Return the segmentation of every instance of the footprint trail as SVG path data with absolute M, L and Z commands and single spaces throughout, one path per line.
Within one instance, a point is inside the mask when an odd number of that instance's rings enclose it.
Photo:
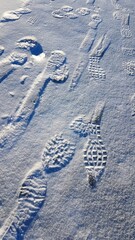
M 24 235 L 29 228 L 31 223 L 35 219 L 37 214 L 42 207 L 46 199 L 47 185 L 47 175 L 55 171 L 59 171 L 68 164 L 72 159 L 75 152 L 75 145 L 68 140 L 63 138 L 62 134 L 58 134 L 51 138 L 47 143 L 42 154 L 41 162 L 35 164 L 33 168 L 29 171 L 24 179 L 18 192 L 18 195 L 16 205 L 9 217 L 0 230 L 0 240 L 7 240 L 11 239 L 15 240 L 19 239 L 20 240 L 24 239 Z

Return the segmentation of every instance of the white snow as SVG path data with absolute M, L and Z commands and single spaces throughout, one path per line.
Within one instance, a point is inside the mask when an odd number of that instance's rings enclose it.
M 135 240 L 135 170 L 135 52 L 135 0 L 129 0 L 38 0 L 0 0 L 0 240 L 88 240 Z

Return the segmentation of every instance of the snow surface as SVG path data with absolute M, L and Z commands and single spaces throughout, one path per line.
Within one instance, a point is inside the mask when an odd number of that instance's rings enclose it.
M 7 240 L 106 240 L 135 240 L 135 234 L 135 135 L 135 30 L 134 26 L 135 20 L 135 0 L 28 0 L 16 1 L 0 0 L 0 149 L 0 240 Z

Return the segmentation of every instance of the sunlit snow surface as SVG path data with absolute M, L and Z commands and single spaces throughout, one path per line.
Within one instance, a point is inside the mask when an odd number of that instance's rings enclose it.
M 0 217 L 0 239 L 5 240 L 93 240 L 131 240 L 135 239 L 135 156 L 135 31 L 134 27 L 135 17 L 135 4 L 134 0 L 51 0 L 0 0 Z

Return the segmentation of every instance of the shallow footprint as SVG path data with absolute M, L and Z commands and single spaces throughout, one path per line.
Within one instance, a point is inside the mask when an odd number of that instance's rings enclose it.
M 11 53 L 8 59 L 9 59 L 10 63 L 13 64 L 18 65 L 22 65 L 26 63 L 27 59 L 27 55 L 23 53 L 15 52 L 15 51 Z
M 21 8 L 17 9 L 13 11 L 8 11 L 4 12 L 1 19 L 0 18 L 0 22 L 17 21 L 15 20 L 18 20 L 23 14 L 27 14 L 31 12 L 31 10 L 27 8 Z
M 59 135 L 55 135 L 50 141 L 48 141 L 43 152 L 42 157 L 43 166 L 46 172 L 48 173 L 60 170 L 61 169 L 67 165 L 72 159 L 75 152 L 75 145 L 68 140 L 63 138 L 62 134 L 57 134 Z
M 0 239 L 4 240 L 13 239 L 23 239 L 25 233 L 29 227 L 29 226 L 41 208 L 45 200 L 46 195 L 47 185 L 46 179 L 44 173 L 38 164 L 37 163 L 27 175 L 23 181 L 18 193 L 18 197 L 16 206 L 5 223 L 1 230 Z
M 0 83 L 6 78 L 14 71 L 19 67 L 17 66 L 21 66 L 26 63 L 27 59 L 27 55 L 22 53 L 16 52 L 12 52 L 11 54 L 0 62 Z

